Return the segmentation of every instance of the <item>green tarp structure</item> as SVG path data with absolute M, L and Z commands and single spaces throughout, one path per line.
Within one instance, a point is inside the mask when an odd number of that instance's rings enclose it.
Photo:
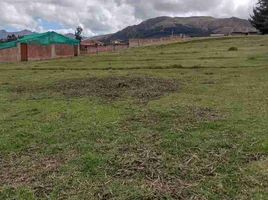
M 80 43 L 80 41 L 78 40 L 72 39 L 65 36 L 57 33 L 55 32 L 47 32 L 45 33 L 37 33 L 29 35 L 24 36 L 21 38 L 15 41 L 3 43 L 0 43 L 0 50 L 2 49 L 6 49 L 16 47 L 18 43 L 25 44 L 45 45 L 60 44 L 65 44 L 74 46 L 75 45 L 79 45 Z

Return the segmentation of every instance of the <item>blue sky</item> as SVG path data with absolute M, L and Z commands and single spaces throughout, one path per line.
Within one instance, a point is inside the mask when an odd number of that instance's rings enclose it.
M 17 0 L 13 1 L 9 0 L 0 0 L 0 29 L 4 29 L 12 31 L 17 30 L 28 29 L 33 31 L 42 32 L 50 30 L 54 30 L 63 33 L 73 32 L 78 25 L 84 27 L 84 35 L 91 36 L 115 32 L 127 26 L 135 24 L 147 19 L 159 16 L 200 16 L 231 17 L 233 16 L 247 19 L 253 7 L 257 0 L 170 0 L 84 0 Z
M 41 18 L 36 18 L 35 21 L 39 24 L 37 25 L 43 28 L 41 29 L 48 30 L 59 30 L 64 29 L 64 25 L 61 24 L 57 22 L 49 21 L 46 20 Z M 6 26 L 2 28 L 8 31 L 17 31 L 21 30 L 21 29 L 7 25 L 8 26 Z
M 64 25 L 60 24 L 61 23 L 51 21 L 47 21 L 46 19 L 39 18 L 35 21 L 37 21 L 39 26 L 43 27 L 45 29 L 49 29 L 56 30 L 63 29 L 64 27 Z

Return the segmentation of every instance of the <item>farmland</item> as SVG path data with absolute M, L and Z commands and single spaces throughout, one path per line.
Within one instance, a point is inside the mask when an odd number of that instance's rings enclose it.
M 21 63 L 0 64 L 0 199 L 142 199 L 267 199 L 268 173 L 268 36 L 252 36 L 202 40 L 159 46 L 136 48 L 114 53 L 106 53 L 95 56 L 84 56 L 68 59 Z

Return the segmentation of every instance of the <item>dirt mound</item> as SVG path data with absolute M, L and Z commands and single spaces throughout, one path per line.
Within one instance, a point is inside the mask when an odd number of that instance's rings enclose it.
M 155 99 L 173 92 L 176 92 L 179 88 L 179 84 L 174 80 L 170 80 L 162 79 L 147 77 L 107 77 L 103 78 L 98 78 L 78 79 L 62 81 L 53 86 L 53 90 L 61 93 L 66 96 L 72 97 L 94 96 L 103 98 L 107 100 L 113 100 L 118 99 L 122 97 L 130 97 L 139 99 L 139 101 L 143 102 L 147 102 L 150 100 Z

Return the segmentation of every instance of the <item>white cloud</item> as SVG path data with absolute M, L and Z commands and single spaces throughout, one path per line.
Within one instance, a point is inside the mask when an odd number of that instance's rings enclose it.
M 211 15 L 217 17 L 228 17 L 235 16 L 244 18 L 248 18 L 253 6 L 257 0 L 30 0 L 1 0 L 0 5 L 0 28 L 29 29 L 36 31 L 45 31 L 49 29 L 53 29 L 53 26 L 49 28 L 43 26 L 38 19 L 42 19 L 55 24 L 59 24 L 62 28 L 57 28 L 61 32 L 73 32 L 76 26 L 81 25 L 84 29 L 86 35 L 93 35 L 114 32 L 127 26 L 135 24 L 145 19 L 160 16 L 178 16 L 201 15 Z

